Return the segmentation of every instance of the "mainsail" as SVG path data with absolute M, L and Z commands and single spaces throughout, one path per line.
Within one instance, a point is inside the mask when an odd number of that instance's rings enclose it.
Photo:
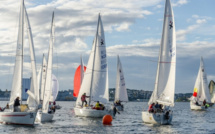
M 117 58 L 117 73 L 116 82 L 115 97 L 115 101 L 119 100 L 122 101 L 126 101 L 127 103 L 128 99 L 127 91 L 125 83 L 124 75 L 121 63 L 118 55 Z
M 176 61 L 176 40 L 175 29 L 174 16 L 171 5 L 170 0 L 166 0 L 164 17 L 163 28 L 162 38 L 161 41 L 159 58 L 158 62 L 156 79 L 155 83 L 155 87 L 152 95 L 150 99 L 148 104 L 150 104 L 157 101 L 161 104 L 169 106 L 174 106 L 174 99 L 175 85 L 175 81 Z
M 88 62 L 86 71 L 84 75 L 84 79 L 83 79 L 82 83 L 78 96 L 76 103 L 76 105 L 82 104 L 81 103 L 81 96 L 84 94 L 82 93 L 86 93 L 87 96 L 90 96 L 90 102 L 95 101 L 99 101 L 103 103 L 105 103 L 109 102 L 108 85 L 108 69 L 107 62 L 106 47 L 105 40 L 104 31 L 100 15 L 99 13 L 97 28 L 96 36 L 95 37 L 92 48 Z
M 211 102 L 214 103 L 215 101 L 215 82 L 212 80 L 211 80 L 209 85 L 209 89 L 211 97 Z
M 45 84 L 44 97 L 43 101 L 42 110 L 45 114 L 46 113 L 48 112 L 49 105 L 49 102 L 52 90 L 52 64 L 53 52 L 54 36 L 54 13 L 53 11 L 52 18 L 51 26 L 50 39 L 49 46 L 48 59 L 47 66 L 46 79 Z
M 35 61 L 36 63 L 34 48 L 33 38 L 31 30 L 30 21 L 29 21 L 27 12 L 25 7 L 24 5 L 25 17 L 27 24 L 28 33 L 30 53 L 31 64 L 32 72 L 31 84 L 31 88 L 30 91 L 35 95 L 35 99 L 31 98 L 31 96 L 29 96 L 29 104 L 27 104 L 31 107 L 36 107 L 39 103 L 39 91 L 37 79 L 36 70 L 36 65 Z
M 20 97 L 20 100 L 22 100 L 22 79 L 23 63 L 23 56 L 22 58 L 23 53 L 24 37 L 24 1 L 22 0 L 21 2 L 20 11 L 19 22 L 18 37 L 17 42 L 16 57 L 14 69 L 13 78 L 12 87 L 11 92 L 9 105 L 13 105 L 14 101 L 17 98 L 15 97 Z
M 9 105 L 13 105 L 14 101 L 16 97 L 20 97 L 20 100 L 22 100 L 22 85 L 23 67 L 23 58 L 24 52 L 23 54 L 24 42 L 24 21 L 26 22 L 27 26 L 30 53 L 32 74 L 31 83 L 31 92 L 32 98 L 30 97 L 31 102 L 30 100 L 29 106 L 37 106 L 37 105 L 39 101 L 39 97 L 38 95 L 39 93 L 36 73 L 36 65 L 34 49 L 33 37 L 32 35 L 31 28 L 27 13 L 26 8 L 25 10 L 24 0 L 22 0 L 21 3 L 20 10 L 19 23 L 18 38 L 17 43 L 16 58 L 14 70 L 12 86 L 10 100 Z

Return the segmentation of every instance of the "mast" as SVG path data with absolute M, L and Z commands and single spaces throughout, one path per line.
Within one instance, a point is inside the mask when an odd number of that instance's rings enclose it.
M 96 45 L 98 33 L 98 29 L 100 18 L 100 12 L 99 15 L 97 26 L 96 39 L 95 37 L 94 43 L 93 43 L 95 48 L 94 49 L 94 53 L 93 62 L 92 73 L 91 78 L 90 91 L 89 104 L 89 106 L 91 102 L 91 98 L 92 86 L 93 80 L 94 66 L 95 60 L 96 48 L 97 46 Z

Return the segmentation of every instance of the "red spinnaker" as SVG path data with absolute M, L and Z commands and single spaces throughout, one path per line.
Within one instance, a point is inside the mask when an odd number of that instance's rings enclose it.
M 81 85 L 81 66 L 80 64 L 76 70 L 74 78 L 74 88 L 73 95 L 74 97 L 78 97 L 78 95 Z M 86 70 L 86 66 L 84 66 L 84 73 Z

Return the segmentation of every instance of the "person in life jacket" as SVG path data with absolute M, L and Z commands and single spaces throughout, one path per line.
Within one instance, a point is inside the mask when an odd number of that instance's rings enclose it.
M 153 106 L 154 108 L 155 103 L 151 103 L 153 104 L 149 105 L 148 111 L 150 112 L 154 112 Z
M 95 103 L 95 108 L 98 109 L 100 109 L 100 104 L 98 100 L 96 104 Z
M 91 96 L 86 96 L 86 93 L 85 93 L 81 96 L 82 106 L 83 107 L 84 102 L 86 106 L 87 104 L 86 98 L 88 98 Z

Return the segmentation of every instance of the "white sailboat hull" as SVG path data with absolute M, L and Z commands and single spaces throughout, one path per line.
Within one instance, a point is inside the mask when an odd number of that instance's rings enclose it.
M 105 115 L 110 114 L 112 114 L 111 111 L 105 110 L 99 110 L 93 109 L 90 107 L 82 107 L 84 108 L 79 107 L 75 107 L 74 110 L 76 116 L 87 117 L 97 118 L 101 118 Z
M 41 122 L 49 122 L 53 120 L 54 114 L 55 113 L 51 114 L 47 113 L 42 113 L 44 112 L 40 111 L 37 113 L 36 120 L 36 121 Z
M 164 125 L 171 124 L 173 115 L 171 111 L 169 114 L 168 119 L 165 117 L 165 113 L 150 113 L 147 111 L 143 112 L 142 113 L 142 119 L 144 123 L 155 124 L 160 124 Z
M 0 123 L 9 124 L 24 125 L 34 125 L 35 120 L 37 112 L 33 111 L 35 112 L 0 112 Z
M 191 110 L 193 110 L 204 111 L 208 109 L 204 107 L 206 106 L 200 106 L 196 105 L 191 102 L 190 101 L 190 106 Z

